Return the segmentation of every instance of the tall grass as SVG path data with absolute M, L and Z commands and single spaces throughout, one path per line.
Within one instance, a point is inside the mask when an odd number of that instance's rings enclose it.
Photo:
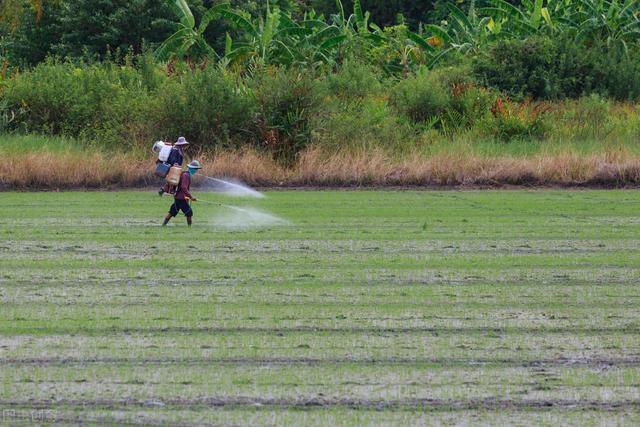
M 101 153 L 63 152 L 31 152 L 20 155 L 14 154 L 4 155 L 4 160 L 0 166 L 0 186 L 6 189 L 49 189 L 72 188 L 100 188 L 136 186 L 146 185 L 152 183 L 152 177 L 142 163 L 124 154 L 108 157 Z
M 67 152 L 83 152 L 87 150 L 86 145 L 82 144 L 78 141 L 74 139 L 54 136 L 32 135 L 5 135 L 0 138 L 0 153 L 6 153 L 19 155 L 34 152 L 38 152 L 42 151 L 54 153 Z
M 292 181 L 310 185 L 433 185 L 438 186 L 469 185 L 608 185 L 612 186 L 640 184 L 640 156 L 621 152 L 603 152 L 584 155 L 570 152 L 541 153 L 528 157 L 478 155 L 459 151 L 441 152 L 428 157 L 418 152 L 397 160 L 380 150 L 361 152 L 348 152 L 326 153 L 316 149 L 304 153 L 291 176 Z
M 540 152 L 528 156 L 496 155 L 459 150 L 441 151 L 427 154 L 417 151 L 402 156 L 380 149 L 328 150 L 320 146 L 313 146 L 302 151 L 293 165 L 284 167 L 267 153 L 249 149 L 219 151 L 198 156 L 204 166 L 203 173 L 210 176 L 233 176 L 254 185 L 265 186 L 459 186 L 544 185 L 577 186 L 591 185 L 604 186 L 640 186 L 640 153 L 628 151 L 622 148 L 580 153 L 574 151 Z M 144 159 L 133 153 L 113 155 L 103 152 L 64 151 L 60 152 L 36 151 L 22 153 L 9 151 L 1 153 L 4 159 L 0 166 L 0 188 L 7 189 L 119 188 L 156 185 L 160 180 L 153 175 L 154 163 L 152 158 Z

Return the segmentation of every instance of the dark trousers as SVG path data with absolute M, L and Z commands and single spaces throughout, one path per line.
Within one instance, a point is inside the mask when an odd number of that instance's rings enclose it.
M 181 210 L 185 215 L 187 217 L 193 217 L 193 211 L 188 201 L 184 200 L 175 199 L 174 204 L 172 204 L 170 208 L 169 213 L 174 218 Z

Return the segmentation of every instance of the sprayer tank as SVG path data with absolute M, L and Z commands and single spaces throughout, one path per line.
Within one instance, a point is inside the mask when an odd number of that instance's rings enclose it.
M 171 145 L 167 144 L 165 144 L 161 149 L 159 153 L 158 158 L 161 162 L 165 162 L 168 160 L 172 147 Z
M 171 185 L 178 185 L 179 183 L 180 178 L 182 170 L 180 166 L 174 166 L 170 168 L 169 172 L 166 177 L 166 182 Z

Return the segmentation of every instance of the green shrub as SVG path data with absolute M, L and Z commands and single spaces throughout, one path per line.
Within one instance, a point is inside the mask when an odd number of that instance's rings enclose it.
M 23 73 L 8 81 L 3 95 L 5 100 L 16 116 L 16 124 L 28 131 L 41 131 L 47 133 L 60 133 L 68 131 L 75 136 L 84 127 L 90 124 L 93 112 L 84 108 L 85 94 L 81 93 L 81 83 L 76 81 L 72 76 L 76 72 L 79 79 L 82 73 L 81 69 L 75 70 L 71 64 L 43 63 L 30 72 Z
M 491 114 L 491 108 L 494 104 L 496 100 L 497 94 L 490 90 L 472 85 L 465 85 L 455 86 L 452 96 L 450 106 L 443 115 L 442 120 L 442 127 L 446 130 L 471 127 L 477 122 L 487 117 Z
M 412 142 L 416 140 L 416 132 L 411 122 L 395 113 L 381 94 L 352 102 L 341 102 L 334 105 L 330 112 L 315 116 L 316 123 L 314 125 L 315 132 L 313 141 L 333 148 L 356 147 L 370 149 L 377 147 L 383 147 L 398 152 L 410 147 Z
M 481 120 L 477 123 L 483 130 L 486 135 L 492 137 L 497 141 L 508 142 L 519 140 L 539 140 L 543 139 L 548 129 L 544 121 L 547 111 L 547 107 L 543 104 L 535 104 L 528 102 L 520 103 L 516 103 L 498 98 L 492 108 L 492 115 Z
M 431 73 L 432 78 L 440 82 L 453 94 L 459 87 L 467 87 L 475 85 L 477 83 L 471 67 L 469 63 L 463 63 L 453 66 L 443 66 L 433 69 Z
M 619 142 L 623 144 L 640 140 L 640 108 L 639 104 L 615 102 L 596 94 L 587 97 L 556 104 L 545 119 L 549 127 L 549 138 L 564 141 L 576 141 L 582 145 L 595 144 L 603 147 L 612 142 Z
M 622 101 L 636 101 L 640 100 L 640 61 L 637 60 L 640 56 L 640 48 L 635 44 L 628 54 L 624 52 L 615 50 L 609 51 L 602 55 L 598 55 L 596 69 L 593 75 L 595 92 L 602 96 L 611 98 Z
M 158 127 L 162 128 L 163 135 L 172 138 L 182 135 L 200 147 L 211 147 L 223 144 L 228 145 L 243 138 L 250 127 L 255 109 L 255 102 L 250 89 L 235 76 L 213 65 L 209 65 L 202 70 L 197 68 L 183 73 L 169 80 L 164 87 L 159 88 L 157 111 Z
M 326 80 L 328 91 L 339 98 L 349 100 L 360 99 L 373 94 L 380 93 L 382 89 L 379 75 L 373 67 L 354 61 L 347 61 L 334 73 L 329 74 Z
M 318 111 L 324 97 L 322 87 L 314 77 L 304 72 L 279 68 L 275 68 L 259 74 L 253 78 L 251 83 L 256 96 L 258 111 L 254 125 L 258 143 L 272 152 L 277 159 L 286 162 L 292 162 L 298 152 L 311 142 L 313 130 L 311 119 Z
M 4 101 L 15 117 L 12 126 L 27 131 L 40 132 L 92 139 L 106 131 L 114 138 L 104 142 L 118 142 L 128 134 L 124 126 L 134 119 L 145 115 L 148 95 L 146 91 L 141 87 L 137 71 L 130 67 L 121 67 L 108 64 L 86 66 L 76 66 L 70 63 L 60 63 L 49 61 L 36 66 L 32 71 L 21 74 L 7 82 L 3 95 Z
M 617 48 L 609 48 L 603 43 L 592 41 L 590 45 L 582 45 L 567 37 L 551 39 L 540 35 L 525 39 L 504 39 L 487 48 L 473 59 L 473 70 L 476 77 L 482 84 L 500 90 L 515 99 L 523 99 L 527 97 L 543 100 L 551 100 L 586 96 L 594 93 L 619 100 L 634 100 L 640 98 L 640 62 L 637 61 L 638 49 L 633 47 L 629 53 Z
M 566 140 L 603 140 L 612 129 L 609 122 L 610 112 L 610 102 L 596 94 L 573 101 L 566 101 L 560 105 L 551 112 L 549 119 L 551 130 L 555 138 Z
M 544 129 L 543 122 L 539 120 L 535 120 L 528 122 L 514 116 L 507 116 L 505 117 L 495 118 L 492 123 L 494 129 L 493 133 L 495 138 L 499 141 L 506 142 L 510 142 L 516 140 L 520 141 L 533 139 L 536 140 L 542 139 L 544 135 Z
M 7 133 L 11 131 L 12 124 L 15 119 L 15 114 L 10 107 L 6 99 L 0 99 L 0 134 Z
M 557 76 L 554 72 L 555 50 L 551 40 L 543 37 L 536 37 L 523 40 L 509 39 L 499 41 L 474 59 L 473 65 L 474 71 L 479 79 L 488 86 L 494 87 L 508 94 L 512 97 L 520 99 L 526 96 L 532 96 L 537 99 L 551 99 L 561 97 L 562 93 L 558 85 Z
M 397 83 L 392 90 L 390 98 L 390 104 L 399 112 L 417 123 L 423 123 L 434 119 L 442 114 L 449 105 L 451 98 L 449 91 L 435 73 L 425 72 L 419 72 L 419 73 Z

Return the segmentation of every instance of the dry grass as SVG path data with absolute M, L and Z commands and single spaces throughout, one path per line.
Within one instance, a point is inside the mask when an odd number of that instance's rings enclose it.
M 472 185 L 555 185 L 568 186 L 581 185 L 616 186 L 640 184 L 640 156 L 617 150 L 594 154 L 581 154 L 570 152 L 537 155 L 528 157 L 503 156 L 491 157 L 459 152 L 434 154 L 427 156 L 416 153 L 398 159 L 381 150 L 329 152 L 316 147 L 303 152 L 293 167 L 285 168 L 267 156 L 252 150 L 229 151 L 199 157 L 205 166 L 204 173 L 213 176 L 234 176 L 252 185 L 271 186 L 355 186 L 363 185 L 386 186 L 418 185 L 441 186 Z M 141 160 L 133 156 L 121 155 L 107 158 L 102 154 L 32 152 L 27 154 L 7 154 L 0 166 L 0 184 L 4 189 L 101 188 L 138 187 L 157 183 L 159 179 L 153 176 L 153 160 Z
M 236 151 L 227 151 L 221 152 L 216 155 L 202 155 L 197 157 L 202 161 L 204 168 L 203 173 L 212 176 L 221 176 L 234 177 L 253 184 L 264 185 L 272 185 L 282 183 L 286 183 L 288 172 L 269 157 L 250 149 L 244 149 Z
M 436 154 L 428 157 L 416 153 L 397 160 L 380 150 L 364 152 L 335 153 L 327 154 L 316 148 L 303 153 L 295 169 L 291 171 L 289 179 L 293 184 L 314 185 L 439 185 L 443 186 L 464 185 L 604 185 L 616 186 L 640 184 L 640 156 L 619 152 L 608 152 L 597 154 L 560 153 L 556 154 L 541 154 L 529 157 L 515 157 L 511 156 L 489 157 L 459 152 Z
M 139 186 L 151 183 L 152 179 L 145 164 L 138 160 L 123 155 L 107 158 L 101 154 L 87 154 L 71 152 L 61 153 L 39 152 L 31 152 L 22 155 L 12 154 L 4 157 L 4 161 L 0 165 L 0 184 L 6 188 L 70 188 L 74 187 L 99 188 L 114 186 Z

